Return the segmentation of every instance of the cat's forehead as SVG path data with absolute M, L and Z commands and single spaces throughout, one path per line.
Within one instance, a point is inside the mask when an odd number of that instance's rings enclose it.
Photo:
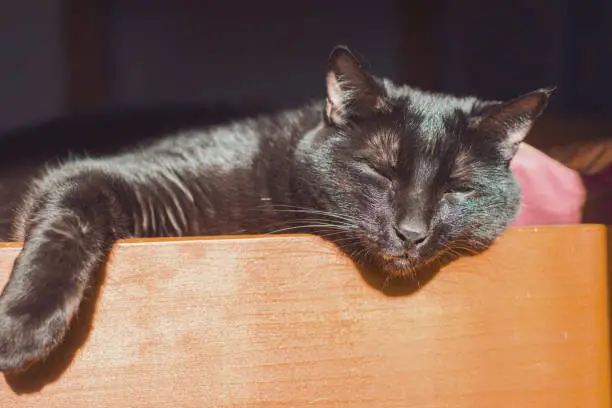
M 403 112 L 399 121 L 397 116 L 386 121 L 381 121 L 367 132 L 364 149 L 372 159 L 382 166 L 396 166 L 416 168 L 423 166 L 431 170 L 442 164 L 456 161 L 465 162 L 467 158 L 470 145 L 464 143 L 464 128 L 456 110 L 431 110 L 424 112 L 417 112 L 406 107 L 407 111 Z
M 406 167 L 407 162 L 417 167 L 419 163 L 434 162 L 443 158 L 451 159 L 449 155 L 449 150 L 454 143 L 451 136 L 448 132 L 447 126 L 443 117 L 435 116 L 427 116 L 418 120 L 396 121 L 386 124 L 381 124 L 368 132 L 363 150 L 373 161 L 382 166 L 395 166 L 403 162 L 402 167 Z
M 374 122 L 367 128 L 364 147 L 379 161 L 396 164 L 400 161 L 409 161 L 415 164 L 419 161 L 454 160 L 465 161 L 465 141 L 464 135 L 467 123 L 467 119 L 475 110 L 479 100 L 471 97 L 457 97 L 450 95 L 432 93 L 408 87 L 399 87 L 387 82 L 387 94 L 394 102 L 395 109 L 390 115 Z
M 450 135 L 453 131 L 450 125 L 452 118 L 450 112 L 431 111 L 412 115 L 412 123 L 406 123 L 404 138 L 414 138 L 417 146 L 422 148 L 426 151 L 435 151 L 439 149 L 440 145 L 448 141 Z
M 426 91 L 404 85 L 400 86 L 396 85 L 390 81 L 386 79 L 382 81 L 387 96 L 393 100 L 400 101 L 414 111 L 422 113 L 436 113 L 442 115 L 449 115 L 456 111 L 461 111 L 467 113 L 471 112 L 480 101 L 479 99 L 471 96 L 457 96 Z

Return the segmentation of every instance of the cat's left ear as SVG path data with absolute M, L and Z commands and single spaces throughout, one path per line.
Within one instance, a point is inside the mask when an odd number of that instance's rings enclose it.
M 513 154 L 516 150 L 518 146 L 525 138 L 531 129 L 534 122 L 543 112 L 547 105 L 550 95 L 554 92 L 555 88 L 542 88 L 523 95 L 504 103 L 499 104 L 490 108 L 481 116 L 474 118 L 473 125 L 479 129 L 499 139 L 505 145 L 510 148 Z
M 384 99 L 385 93 L 383 89 L 368 72 L 364 70 L 358 58 L 346 46 L 336 46 L 329 57 L 326 77 L 327 95 L 325 114 L 328 123 L 341 125 L 355 117 L 364 117 L 384 110 L 387 106 Z

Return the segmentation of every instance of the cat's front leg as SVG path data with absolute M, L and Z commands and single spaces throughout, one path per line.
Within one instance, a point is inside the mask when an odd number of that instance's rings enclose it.
M 63 339 L 69 324 L 76 312 L 96 270 L 100 268 L 114 241 L 125 235 L 123 218 L 117 191 L 118 184 L 116 179 L 98 170 L 65 175 L 60 171 L 47 177 L 32 193 L 22 217 L 24 237 L 24 247 L 16 259 L 10 279 L 0 297 L 0 371 L 22 370 L 31 363 L 43 358 Z

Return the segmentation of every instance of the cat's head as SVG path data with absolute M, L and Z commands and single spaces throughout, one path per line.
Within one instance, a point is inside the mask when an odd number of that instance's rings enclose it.
M 330 56 L 327 74 L 327 95 L 323 124 L 306 137 L 298 150 L 298 161 L 307 175 L 319 208 L 328 214 L 320 214 L 318 231 L 358 260 L 367 259 L 394 276 L 407 275 L 420 266 L 450 255 L 485 250 L 513 220 L 520 206 L 520 188 L 509 166 L 518 147 L 546 106 L 551 90 L 543 89 L 529 93 L 507 102 L 486 102 L 473 98 L 461 98 L 424 92 L 375 78 L 365 71 L 357 58 L 346 47 L 337 47 Z

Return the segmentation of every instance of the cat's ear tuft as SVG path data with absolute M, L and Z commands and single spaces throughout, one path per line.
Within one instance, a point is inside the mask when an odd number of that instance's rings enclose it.
M 368 115 L 385 109 L 384 90 L 363 68 L 359 59 L 345 46 L 338 46 L 333 49 L 329 57 L 326 77 L 327 95 L 325 114 L 327 120 L 331 123 L 340 125 L 348 121 L 351 117 Z
M 542 88 L 522 95 L 507 102 L 496 105 L 487 110 L 487 112 L 476 118 L 474 123 L 479 129 L 495 135 L 501 138 L 503 143 L 510 146 L 515 150 L 516 146 L 523 141 L 531 129 L 534 122 L 544 111 L 548 103 L 549 98 L 556 88 Z

